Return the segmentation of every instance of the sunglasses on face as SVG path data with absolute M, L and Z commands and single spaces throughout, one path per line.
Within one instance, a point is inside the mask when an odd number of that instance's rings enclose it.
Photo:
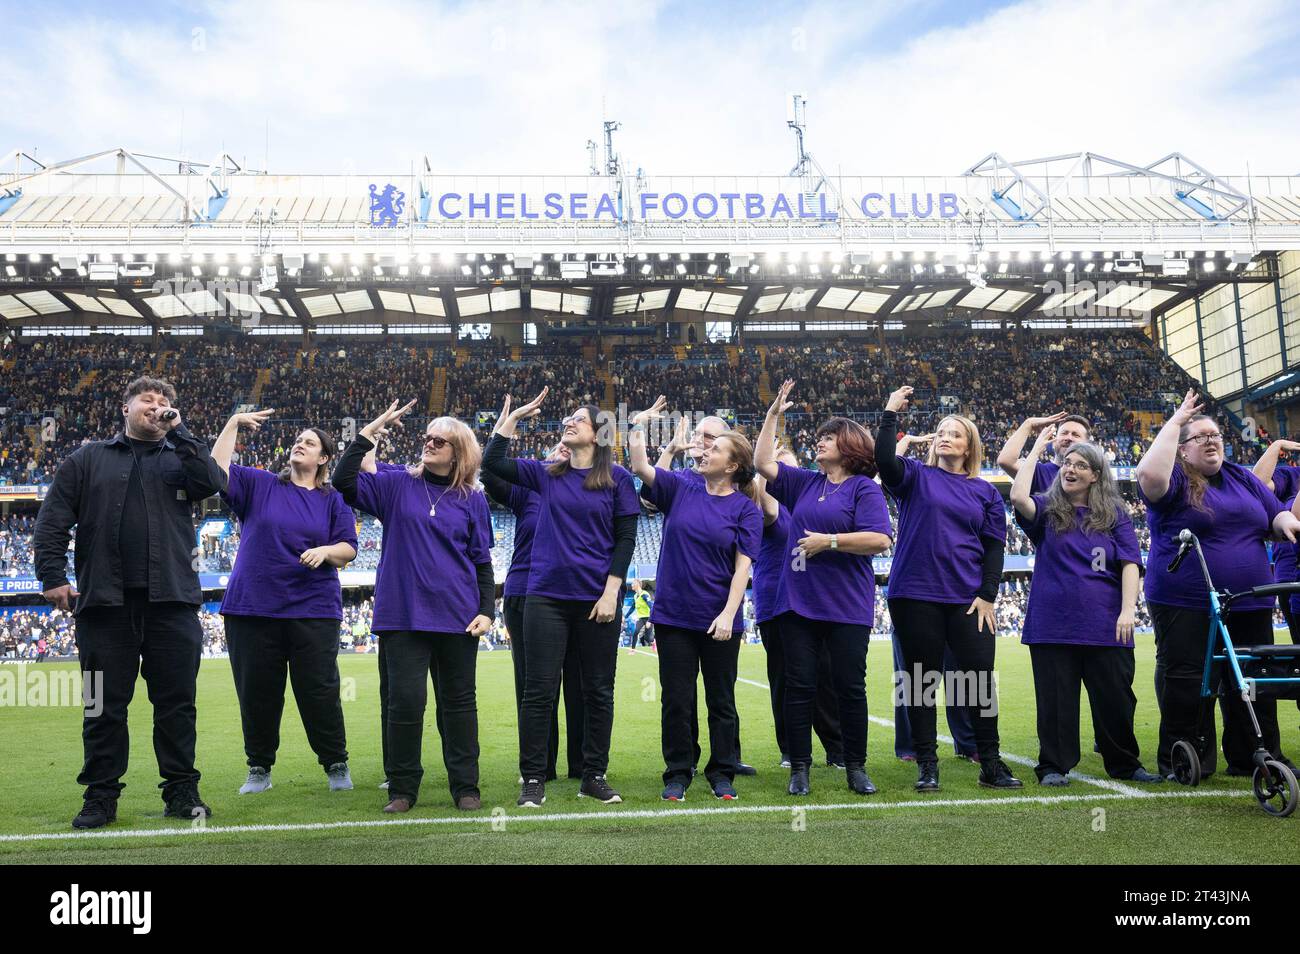
M 440 450 L 450 444 L 450 441 L 444 438 L 437 436 L 432 436 L 426 439 L 426 443 L 435 450 Z

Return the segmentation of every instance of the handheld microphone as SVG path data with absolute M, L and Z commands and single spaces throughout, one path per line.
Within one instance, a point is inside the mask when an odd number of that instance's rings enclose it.
M 1176 572 L 1184 558 L 1194 545 L 1195 538 L 1190 529 L 1183 529 L 1179 535 L 1180 547 L 1178 552 L 1172 562 L 1167 567 L 1168 572 Z
M 175 420 L 179 416 L 178 411 L 171 409 L 166 409 L 159 414 L 159 418 L 164 421 L 168 421 L 169 422 Z

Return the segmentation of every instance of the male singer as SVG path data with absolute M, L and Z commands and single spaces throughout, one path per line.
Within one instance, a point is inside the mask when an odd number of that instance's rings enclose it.
M 198 793 L 199 772 L 195 768 L 195 694 L 203 637 L 197 613 L 202 597 L 194 560 L 193 504 L 224 489 L 226 480 L 206 445 L 189 433 L 173 405 L 177 393 L 167 380 L 141 376 L 129 384 L 122 399 L 123 430 L 111 439 L 82 445 L 61 463 L 40 510 L 34 533 L 35 564 L 46 598 L 58 609 L 76 608 L 76 637 L 83 680 L 103 697 L 88 701 L 83 720 L 84 765 L 77 781 L 85 787 L 83 808 L 73 821 L 74 829 L 97 828 L 115 820 L 129 749 L 127 714 L 138 672 L 144 676 L 154 712 L 153 738 L 167 817 L 191 818 L 212 815 Z M 75 590 L 66 577 L 66 557 L 70 534 L 75 525 Z

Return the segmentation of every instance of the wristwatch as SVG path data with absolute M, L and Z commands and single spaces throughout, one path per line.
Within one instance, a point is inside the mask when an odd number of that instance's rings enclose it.
M 830 534 L 830 548 L 833 550 L 838 550 L 838 543 L 837 534 Z

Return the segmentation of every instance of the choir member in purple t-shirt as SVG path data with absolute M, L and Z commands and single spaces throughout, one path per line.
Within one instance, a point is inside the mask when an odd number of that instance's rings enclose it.
M 533 541 L 541 505 L 538 494 L 524 487 L 511 484 L 484 469 L 480 477 L 489 498 L 512 512 L 515 516 L 512 559 L 503 588 L 503 616 L 510 642 L 516 701 L 517 728 L 522 749 L 522 704 L 527 675 L 526 658 L 526 634 L 523 621 Z M 570 779 L 581 779 L 584 712 L 581 684 L 581 669 L 576 649 L 571 646 L 565 657 L 561 685 L 557 690 L 549 731 L 546 780 L 556 780 L 559 742 L 559 693 L 563 692 L 566 723 L 567 774 Z M 557 443 L 544 459 L 548 463 L 569 459 L 569 449 L 562 443 Z
M 629 439 L 632 472 L 643 480 L 643 493 L 665 516 L 653 614 L 662 690 L 662 748 L 665 762 L 663 800 L 684 801 L 695 761 L 691 714 L 696 705 L 696 681 L 703 675 L 710 739 L 710 758 L 703 771 L 717 799 L 735 800 L 734 778 L 737 773 L 735 686 L 744 619 L 737 619 L 748 583 L 750 568 L 761 546 L 762 514 L 756 502 L 752 447 L 743 436 L 723 432 L 700 455 L 694 475 L 651 466 L 646 450 L 646 424 L 662 415 L 666 401 L 661 395 L 652 408 L 633 416 Z
M 788 399 L 794 382 L 786 379 L 768 411 L 757 444 L 755 467 L 767 481 L 766 491 L 791 511 L 791 523 L 781 580 L 787 608 L 778 618 L 785 649 L 786 727 L 791 767 L 789 794 L 808 795 L 812 748 L 812 725 L 818 686 L 818 661 L 823 646 L 828 647 L 839 710 L 848 786 L 856 794 L 871 794 L 877 791 L 865 769 L 867 746 L 866 656 L 875 613 L 875 580 L 871 557 L 892 545 L 890 521 L 883 494 L 875 481 L 874 447 L 869 432 L 856 422 L 834 416 L 816 430 L 816 472 L 778 462 L 774 451 L 779 417 L 793 404 Z
M 1006 530 L 1005 506 L 999 492 L 980 476 L 982 445 L 976 424 L 961 415 L 947 415 L 936 427 L 925 462 L 896 456 L 897 415 L 907 408 L 913 388 L 905 385 L 891 394 L 880 422 L 877 443 L 877 461 L 883 486 L 898 502 L 898 528 L 888 587 L 889 607 L 905 669 L 896 675 L 896 692 L 908 707 L 918 769 L 917 791 L 935 791 L 939 789 L 935 703 L 938 685 L 943 682 L 946 696 L 971 709 L 981 769 L 978 783 L 983 787 L 1010 789 L 1022 787 L 1000 757 L 996 689 L 993 679 L 996 635 L 994 608 L 1003 565 Z M 950 649 L 956 669 L 945 672 L 944 649 Z
M 239 793 L 257 793 L 271 788 L 271 773 L 276 757 L 287 674 L 310 745 L 326 772 L 331 790 L 351 790 L 337 658 L 342 605 L 338 571 L 356 556 L 357 539 L 354 514 L 328 480 L 328 467 L 336 452 L 333 438 L 318 428 L 304 428 L 292 444 L 287 465 L 277 474 L 231 463 L 240 426 L 256 431 L 273 412 L 266 410 L 232 415 L 214 444 L 211 455 L 229 478 L 222 497 L 241 524 L 241 547 L 220 605 L 240 711 L 249 774 Z
M 571 645 L 576 646 L 581 664 L 585 711 L 583 776 L 578 795 L 611 804 L 622 800 L 606 779 L 612 728 L 621 592 L 633 551 L 640 505 L 631 473 L 613 462 L 613 436 L 598 407 L 582 405 L 562 421 L 562 440 L 570 452 L 569 459 L 552 463 L 507 457 L 506 451 L 519 421 L 538 415 L 546 394 L 546 388 L 533 400 L 513 410 L 508 396 L 484 457 L 484 468 L 502 479 L 538 494 L 541 504 L 531 555 L 523 624 L 527 637 L 520 768 L 523 781 L 518 806 L 539 807 L 544 803 L 548 731 L 565 656 Z
M 376 579 L 373 629 L 386 644 L 383 655 L 388 689 L 388 813 L 403 813 L 415 806 L 424 772 L 421 757 L 428 682 L 433 677 L 444 761 L 453 803 L 462 810 L 480 809 L 478 728 L 475 675 L 479 638 L 489 630 L 494 616 L 495 585 L 491 559 L 492 530 L 486 495 L 476 486 L 481 452 L 472 431 L 456 418 L 436 417 L 425 429 L 421 463 L 406 469 L 366 473 L 360 469 L 377 436 L 411 410 L 414 401 L 400 408 L 396 402 L 359 432 L 336 467 L 334 481 L 348 502 L 377 517 L 383 526 L 383 548 Z
M 1284 451 L 1292 453 L 1300 451 L 1300 443 L 1283 439 L 1272 442 L 1254 466 L 1252 472 L 1264 482 L 1280 501 L 1290 505 L 1300 491 L 1300 467 L 1279 463 L 1279 456 Z M 1296 582 L 1300 577 L 1300 573 L 1297 569 L 1297 556 L 1296 545 L 1280 540 L 1273 545 L 1274 582 Z M 1300 643 L 1300 594 L 1293 594 L 1279 599 L 1280 608 L 1286 621 L 1293 643 Z
M 1038 456 L 1030 455 L 1026 462 L 1034 462 L 1032 493 L 1043 493 L 1052 484 L 1069 450 L 1074 444 L 1089 441 L 1091 428 L 1089 421 L 1082 416 L 1059 412 L 1050 416 L 1027 418 L 1009 437 L 997 457 L 997 465 L 1012 478 L 1016 477 L 1022 464 L 1020 455 L 1030 437 L 1050 425 L 1056 425 L 1055 435 L 1051 443 L 1052 461 L 1043 461 Z
M 1022 638 L 1030 651 L 1036 697 L 1039 756 L 1035 771 L 1042 786 L 1067 786 L 1070 771 L 1080 761 L 1079 698 L 1081 685 L 1087 688 L 1095 738 L 1109 777 L 1158 784 L 1164 778 L 1143 768 L 1133 727 L 1136 698 L 1132 689 L 1135 667 L 1133 645 L 1141 556 L 1132 521 L 1101 449 L 1087 442 L 1073 442 L 1046 493 L 1033 493 L 1034 472 L 1022 465 L 1009 493 L 1017 520 L 1035 546 L 1034 572 Z M 1042 428 L 1027 460 L 1036 460 L 1052 439 L 1056 429 L 1050 424 Z
M 1217 767 L 1213 701 L 1200 696 L 1209 621 L 1209 599 L 1199 560 L 1185 559 L 1174 574 L 1166 569 L 1178 550 L 1178 534 L 1189 528 L 1198 538 L 1215 587 L 1235 594 L 1274 582 L 1264 541 L 1268 539 L 1294 541 L 1300 522 L 1247 467 L 1225 462 L 1223 437 L 1214 419 L 1202 413 L 1198 395 L 1190 389 L 1183 402 L 1162 428 L 1137 466 L 1138 491 L 1147 505 L 1151 543 L 1144 589 L 1156 635 L 1156 687 L 1161 713 L 1158 763 L 1161 774 L 1171 775 L 1173 743 L 1183 740 L 1197 746 L 1198 726 L 1207 742 L 1198 750 L 1204 778 Z M 1224 723 L 1222 745 L 1228 774 L 1250 776 L 1254 770 L 1255 733 L 1244 703 L 1231 693 L 1219 698 Z M 1272 596 L 1236 600 L 1223 620 L 1236 645 L 1273 644 Z M 1275 699 L 1261 699 L 1253 703 L 1265 746 L 1281 761 Z

